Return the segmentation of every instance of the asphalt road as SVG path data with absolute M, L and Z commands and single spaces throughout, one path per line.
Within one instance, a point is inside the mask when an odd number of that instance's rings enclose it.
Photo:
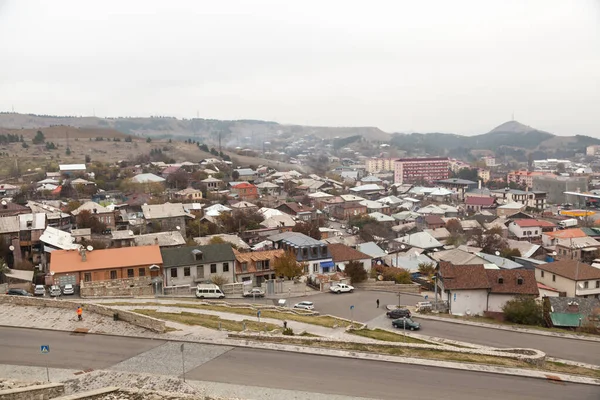
M 484 398 L 488 400 L 521 399 L 560 399 L 597 400 L 600 396 L 600 388 L 596 386 L 559 383 L 541 380 L 438 368 L 396 364 L 374 361 L 357 360 L 264 350 L 236 348 L 211 359 L 202 365 L 187 371 L 186 378 L 190 379 L 274 388 L 384 399 L 423 399 L 472 400 Z M 14 328 L 0 328 L 0 363 L 14 365 L 45 366 L 47 361 L 50 367 L 75 369 L 106 368 L 165 343 L 161 340 L 140 339 L 95 335 L 74 335 L 67 333 Z M 50 354 L 40 355 L 41 344 L 50 344 Z M 175 351 L 170 353 L 177 360 L 162 360 L 167 364 L 172 361 L 179 363 L 180 355 Z
M 235 349 L 185 374 L 188 379 L 206 380 L 244 385 L 317 392 L 322 393 L 382 399 L 480 400 L 533 399 L 559 399 L 598 400 L 600 393 L 600 387 L 566 384 L 558 384 L 547 381 L 524 378 L 410 365 L 395 364 L 375 361 L 353 360 L 265 350 L 261 351 L 250 349 Z
M 85 369 L 100 369 L 107 368 L 119 362 L 164 344 L 163 340 L 144 340 L 121 337 L 69 333 L 54 331 L 39 331 L 31 329 L 0 327 L 0 364 L 5 364 L 31 366 L 47 366 L 52 368 Z M 50 345 L 50 352 L 46 354 L 41 354 L 41 345 Z

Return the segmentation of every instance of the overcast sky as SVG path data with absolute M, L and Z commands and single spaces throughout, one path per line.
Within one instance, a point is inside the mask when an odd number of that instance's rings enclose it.
M 263 119 L 286 123 L 335 126 L 376 126 L 386 131 L 451 132 L 466 134 L 484 133 L 512 118 L 537 128 L 562 135 L 583 134 L 600 137 L 600 0 L 392 1 L 277 0 L 269 1 L 88 0 L 66 1 L 0 0 L 0 111 L 65 115 L 125 116 L 162 115 L 227 119 Z

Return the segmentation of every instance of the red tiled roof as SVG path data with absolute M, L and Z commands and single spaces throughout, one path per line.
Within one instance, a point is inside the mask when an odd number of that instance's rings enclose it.
M 466 289 L 490 289 L 490 284 L 483 265 L 456 265 L 446 262 L 440 262 L 440 271 L 445 289 L 463 290 Z
M 466 199 L 465 203 L 466 205 L 483 206 L 492 206 L 495 202 L 495 198 L 489 197 L 480 197 L 470 196 Z
M 440 265 L 440 271 L 445 289 L 458 290 L 488 289 L 490 293 L 503 294 L 511 294 L 538 295 L 539 293 L 534 271 L 517 269 L 513 270 L 502 269 L 496 270 L 488 270 L 482 265 L 454 265 L 443 261 Z M 519 278 L 523 279 L 519 285 Z
M 491 293 L 506 294 L 539 295 L 539 291 L 537 286 L 537 282 L 535 278 L 535 271 L 531 270 L 527 270 L 515 269 L 511 270 L 503 269 L 497 270 L 485 270 L 491 286 Z M 500 278 L 502 278 L 502 283 L 500 283 Z M 522 283 L 518 283 L 520 278 Z
M 519 219 L 514 221 L 514 223 L 523 228 L 530 227 L 555 227 L 556 225 L 550 222 L 542 220 L 532 219 Z
M 543 283 L 538 282 L 537 285 L 538 289 L 546 290 L 551 291 L 558 292 L 560 291 L 556 289 L 543 284 Z
M 441 217 L 437 215 L 429 215 L 424 217 L 424 221 L 429 225 L 445 225 L 445 224 Z
M 256 186 L 248 182 L 243 182 L 231 187 L 234 188 L 238 189 L 245 188 L 253 188 Z
M 72 250 L 56 250 L 52 252 L 52 257 L 50 265 L 50 271 L 57 273 L 63 273 L 129 267 L 150 265 L 155 264 L 160 266 L 163 262 L 159 245 L 152 246 L 126 247 L 94 250 L 86 252 L 86 261 L 82 261 L 82 257 L 78 251 Z
M 367 259 L 371 259 L 372 258 L 368 255 L 343 244 L 335 243 L 328 246 L 333 260 L 334 262 L 355 261 Z
M 584 237 L 589 236 L 579 228 L 572 228 L 570 229 L 560 230 L 553 232 L 548 232 L 546 233 L 547 235 L 557 239 L 568 239 Z

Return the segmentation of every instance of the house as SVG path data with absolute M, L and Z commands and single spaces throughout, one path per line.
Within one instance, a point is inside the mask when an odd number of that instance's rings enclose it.
M 564 259 L 556 261 L 535 266 L 535 275 L 538 282 L 556 289 L 566 294 L 567 297 L 591 297 L 600 298 L 600 269 L 584 263 L 574 260 Z
M 384 258 L 385 262 L 385 265 L 400 268 L 406 269 L 412 274 L 419 273 L 419 264 L 432 264 L 437 267 L 437 262 L 436 262 L 424 254 L 405 254 L 401 255 L 397 251 L 397 253 L 388 255 Z
M 256 286 L 260 287 L 266 280 L 272 279 L 276 279 L 275 269 L 274 267 L 276 260 L 284 255 L 284 250 L 278 249 L 272 250 L 257 251 L 241 253 L 234 249 L 235 259 L 235 268 L 236 282 L 241 282 L 245 283 L 249 281 L 252 282 L 252 286 Z
M 372 258 L 368 255 L 343 244 L 330 244 L 329 249 L 334 265 L 335 263 L 336 270 L 341 271 L 345 271 L 345 266 L 351 262 L 355 261 L 362 265 L 368 273 L 371 269 L 372 263 Z
M 176 286 L 188 286 L 192 287 L 199 283 L 210 283 L 213 277 L 219 276 L 225 279 L 229 283 L 234 282 L 234 274 L 235 256 L 231 244 L 227 243 L 222 243 L 203 246 L 188 246 L 176 248 L 165 248 L 160 251 L 162 256 L 163 262 L 165 288 Z
M 542 242 L 543 246 L 548 247 L 554 246 L 562 239 L 571 239 L 580 238 L 588 236 L 581 228 L 570 228 L 572 229 L 567 229 L 550 232 L 546 232 L 542 233 Z
M 430 254 L 431 258 L 439 262 L 448 262 L 454 265 L 482 265 L 486 263 L 486 260 L 482 258 L 471 252 L 466 251 L 461 249 L 455 248 L 456 249 L 444 250 L 440 251 Z
M 395 223 L 395 219 L 392 217 L 388 215 L 384 214 L 380 212 L 373 212 L 368 214 L 368 218 L 369 217 L 375 220 L 376 222 L 390 226 Z
M 182 203 L 163 203 L 165 204 L 152 205 L 146 204 L 142 205 L 143 216 L 147 223 L 153 224 L 158 231 L 166 231 L 177 230 L 181 232 L 182 236 L 186 237 L 186 219 L 191 218 L 193 220 L 194 216 L 187 213 Z
M 174 193 L 173 192 L 173 197 L 176 199 L 180 200 L 191 201 L 201 200 L 203 196 L 202 197 L 202 192 L 191 187 L 190 187 L 183 189 Z
M 258 188 L 251 183 L 247 182 L 242 182 L 235 185 L 231 187 L 231 192 L 237 196 L 237 198 L 243 201 L 251 201 L 255 200 L 259 198 Z
M 237 179 L 241 181 L 253 182 L 257 177 L 257 172 L 249 168 L 239 168 L 235 170 L 234 171 L 238 173 L 238 177 Z
M 112 231 L 111 245 L 116 248 L 123 247 L 140 246 L 157 245 L 162 248 L 167 247 L 176 247 L 185 245 L 186 241 L 179 231 L 171 231 L 134 235 L 132 231 L 128 230 L 120 230 L 118 231 Z
M 372 213 L 376 212 L 384 214 L 389 215 L 391 214 L 390 207 L 386 204 L 381 203 L 381 202 L 369 200 L 363 200 L 358 203 L 367 207 L 367 213 Z
M 280 215 L 274 215 L 270 217 L 264 219 L 260 224 L 262 227 L 269 228 L 295 227 L 296 221 L 289 215 L 283 213 Z
M 108 228 L 112 228 L 116 227 L 115 222 L 114 212 L 105 207 L 104 207 L 97 203 L 90 201 L 83 204 L 75 210 L 70 213 L 77 218 L 83 211 L 89 212 L 93 218 L 103 224 Z
M 220 179 L 219 179 L 212 177 L 208 177 L 208 178 L 201 180 L 200 183 L 206 186 L 208 192 L 220 190 L 220 188 L 224 186 L 224 182 Z
M 245 242 L 237 235 L 233 234 L 216 234 L 212 235 L 208 235 L 204 237 L 197 237 L 193 240 L 199 245 L 210 245 L 217 237 L 216 241 L 222 241 L 230 244 L 234 247 L 239 250 L 249 250 L 250 246 Z
M 567 259 L 578 260 L 589 263 L 593 262 L 598 256 L 598 250 L 600 247 L 600 242 L 595 239 L 585 236 L 587 237 L 582 237 L 558 239 L 555 245 L 556 250 L 555 251 L 559 259 Z
M 234 217 L 238 215 L 241 215 L 241 213 L 249 213 L 258 211 L 258 206 L 252 203 L 245 201 L 240 201 L 238 202 L 230 205 L 231 210 L 232 208 L 232 213 Z
M 534 219 L 516 219 L 508 225 L 509 232 L 510 232 L 519 240 L 541 240 L 543 230 L 544 232 L 552 231 L 556 230 L 556 225 L 547 221 Z
M 86 171 L 86 165 L 84 164 L 61 164 L 60 163 L 59 168 L 60 173 L 66 175 L 70 175 L 76 173 L 85 173 Z
M 313 207 L 309 205 L 305 205 L 301 203 L 290 202 L 286 202 L 276 207 L 276 209 L 286 214 L 296 217 L 297 220 L 305 222 L 309 222 L 317 219 L 317 210 Z
M 520 203 L 514 202 L 512 202 L 507 204 L 499 206 L 496 208 L 496 212 L 497 216 L 502 217 L 510 217 L 515 215 L 516 214 L 520 213 L 525 210 L 526 206 Z
M 437 275 L 436 284 L 443 300 L 448 302 L 449 312 L 454 315 L 481 315 L 487 312 L 499 313 L 506 302 L 518 296 L 528 296 L 537 297 L 539 293 L 534 272 L 526 270 L 509 270 L 487 269 L 482 265 L 456 265 L 441 261 Z
M 163 178 L 154 174 L 150 173 L 144 173 L 136 175 L 130 179 L 132 183 L 145 184 L 157 184 L 155 183 L 161 184 L 165 182 L 165 178 Z
M 346 202 L 339 204 L 335 205 L 333 209 L 332 216 L 338 219 L 343 220 L 347 220 L 354 216 L 363 215 L 367 213 L 367 206 L 362 205 L 358 202 L 353 201 L 351 202 Z
M 42 203 L 34 201 L 27 201 L 27 207 L 34 213 L 46 213 L 47 226 L 51 226 L 59 229 L 66 230 L 72 229 L 71 228 L 72 215 L 65 213 L 59 208 L 46 203 Z
M 48 264 L 51 260 L 51 253 L 57 250 L 79 250 L 80 245 L 75 243 L 75 239 L 70 233 L 48 226 L 44 231 L 40 237 L 43 249 L 41 259 L 43 271 L 47 271 Z
M 440 249 L 443 247 L 441 243 L 434 238 L 429 234 L 425 232 L 419 232 L 414 234 L 410 234 L 396 239 L 389 244 L 391 245 L 393 244 L 394 249 L 405 247 L 408 248 L 413 248 L 425 250 L 433 250 L 437 248 Z
M 488 209 L 488 210 L 496 208 L 497 204 L 496 205 L 496 200 L 494 197 L 490 197 L 468 196 L 465 201 L 465 207 L 467 212 L 474 213 L 479 213 L 484 209 Z
M 361 243 L 356 246 L 357 250 L 363 253 L 368 255 L 374 261 L 379 261 L 383 259 L 388 253 L 382 249 L 374 242 L 367 242 L 365 243 Z
M 10 198 L 14 197 L 19 191 L 21 189 L 17 186 L 9 184 L 3 183 L 4 184 L 0 184 L 0 197 L 5 197 Z
M 271 182 L 262 182 L 256 186 L 260 194 L 265 195 L 275 195 L 279 193 L 280 192 L 280 188 L 278 185 Z
M 27 259 L 32 258 L 33 263 L 36 264 L 41 260 L 37 257 L 41 257 L 40 250 L 40 238 L 46 228 L 46 214 L 42 213 L 31 213 L 29 214 L 21 214 L 18 216 L 19 222 L 19 243 L 20 249 L 24 254 Z
M 422 225 L 424 229 L 433 229 L 442 228 L 446 226 L 446 224 L 439 215 L 427 215 L 423 217 L 419 217 L 417 221 L 417 223 Z
M 0 217 L 9 216 L 13 216 L 26 213 L 30 213 L 33 211 L 29 208 L 16 203 L 10 202 L 3 199 L 0 203 Z
M 49 268 L 52 281 L 46 283 L 62 286 L 69 284 L 79 287 L 82 296 L 117 295 L 125 293 L 152 294 L 156 291 L 158 285 L 152 285 L 152 279 L 161 277 L 162 259 L 159 246 L 144 246 L 142 247 L 133 247 L 102 249 L 89 251 L 83 247 L 79 250 L 56 250 L 52 252 L 52 257 Z
M 292 251 L 295 255 L 298 262 L 305 264 L 304 274 L 322 274 L 334 272 L 335 265 L 333 262 L 332 257 L 327 244 L 321 242 L 301 233 L 295 232 L 286 232 L 270 236 L 267 239 L 273 242 L 273 247 L 277 249 L 282 249 L 286 251 Z

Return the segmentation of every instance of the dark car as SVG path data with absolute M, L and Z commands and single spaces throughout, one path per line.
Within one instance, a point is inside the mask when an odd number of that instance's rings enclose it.
M 412 331 L 421 329 L 420 328 L 420 324 L 416 322 L 410 318 L 402 318 L 394 320 L 392 322 L 393 327 L 401 329 L 408 329 Z
M 411 314 L 409 310 L 407 309 L 402 308 L 398 308 L 387 312 L 386 314 L 388 318 L 395 319 L 406 317 L 406 318 L 410 318 Z
M 9 289 L 6 293 L 7 295 L 26 296 L 32 296 L 32 294 L 23 289 L 19 289 L 15 288 L 13 289 Z

